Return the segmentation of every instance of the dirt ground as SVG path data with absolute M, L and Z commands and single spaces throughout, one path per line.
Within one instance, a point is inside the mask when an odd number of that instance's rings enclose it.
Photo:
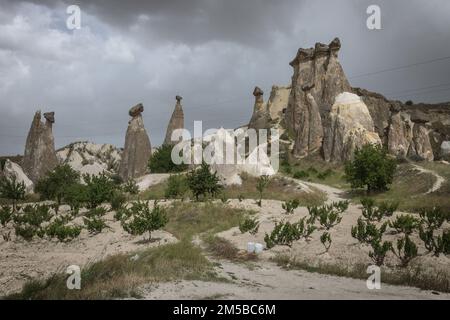
M 87 230 L 83 229 L 79 237 L 67 243 L 62 243 L 57 240 L 51 241 L 38 239 L 28 242 L 19 239 L 6 242 L 0 238 L 0 296 L 19 291 L 24 283 L 31 279 L 46 279 L 52 274 L 59 271 L 65 272 L 68 266 L 73 265 L 84 266 L 89 263 L 101 260 L 110 255 L 135 251 L 154 246 L 175 242 L 177 239 L 165 231 L 156 231 L 151 234 L 155 238 L 160 238 L 159 242 L 142 243 L 143 237 L 129 235 L 113 217 L 114 213 L 110 212 L 104 216 L 106 222 L 110 229 L 105 229 L 102 233 L 95 235 L 90 235 Z M 79 220 L 78 225 L 83 223 Z

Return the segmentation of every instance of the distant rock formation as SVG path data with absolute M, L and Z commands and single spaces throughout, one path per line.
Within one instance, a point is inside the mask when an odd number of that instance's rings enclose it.
M 339 163 L 353 159 L 354 152 L 357 148 L 361 148 L 364 144 L 377 144 L 381 145 L 381 140 L 379 136 L 374 130 L 374 126 L 372 118 L 366 106 L 360 97 L 352 93 L 345 92 L 338 95 L 329 115 L 329 126 L 324 127 L 323 153 L 325 160 Z
M 57 151 L 57 156 L 59 163 L 70 165 L 73 169 L 81 174 L 97 175 L 103 172 L 114 173 L 118 173 L 119 165 L 121 161 L 121 150 L 110 144 L 96 144 L 85 141 L 75 142 L 58 150 Z
M 341 46 L 339 39 L 337 37 L 328 45 L 316 43 L 315 48 L 304 49 L 300 47 L 295 58 L 289 63 L 294 69 L 294 74 L 292 78 L 292 88 L 285 117 L 287 129 L 296 137 L 293 152 L 294 156 L 304 157 L 320 151 L 322 146 L 323 134 L 324 136 L 322 115 L 329 113 L 337 95 L 343 92 L 351 92 L 351 87 L 338 60 L 338 52 Z
M 22 168 L 17 164 L 13 162 L 8 159 L 6 159 L 3 169 L 1 172 L 0 176 L 2 176 L 10 180 L 14 178 L 15 178 L 17 183 L 19 183 L 23 182 L 25 186 L 25 192 L 28 194 L 33 193 L 34 189 L 34 184 L 28 177 L 24 172 Z
M 370 141 L 383 144 L 391 154 L 400 158 L 429 161 L 448 157 L 446 149 L 440 148 L 445 141 L 450 141 L 450 103 L 438 104 L 415 104 L 389 100 L 380 94 L 359 88 L 352 88 L 338 60 L 338 54 L 341 44 L 337 37 L 328 46 L 317 42 L 314 48 L 305 49 L 300 48 L 290 65 L 294 68 L 289 99 L 282 124 L 287 131 L 288 136 L 295 141 L 291 147 L 293 156 L 300 158 L 319 153 L 327 161 L 341 162 L 351 158 L 353 150 L 362 143 Z M 338 97 L 343 93 L 357 103 L 352 106 L 340 103 Z M 360 101 L 356 101 L 352 93 L 360 97 Z
M 41 178 L 51 171 L 57 166 L 58 162 L 55 151 L 54 140 L 52 130 L 52 126 L 55 121 L 54 112 L 44 113 L 45 123 L 41 122 L 41 112 L 37 111 L 34 117 L 27 137 L 23 161 L 23 168 L 28 177 L 35 183 Z
M 184 127 L 184 114 L 181 103 L 182 97 L 177 95 L 176 98 L 176 105 L 168 124 L 165 137 L 164 144 L 174 144 L 178 141 L 172 141 L 171 138 L 173 132 L 178 129 L 183 129 Z
M 254 104 L 253 113 L 250 121 L 248 127 L 254 129 L 258 130 L 259 129 L 270 128 L 270 116 L 268 112 L 267 106 L 264 102 L 263 96 L 264 92 L 258 87 L 255 87 L 253 93 L 255 100 Z
M 129 110 L 129 114 L 132 118 L 129 122 L 128 128 L 126 133 L 124 151 L 123 149 L 121 162 L 119 168 L 119 175 L 125 180 L 132 178 L 136 178 L 144 175 L 147 171 L 148 162 L 151 155 L 151 146 L 149 138 L 145 129 L 141 113 L 145 110 L 142 104 L 138 104 Z

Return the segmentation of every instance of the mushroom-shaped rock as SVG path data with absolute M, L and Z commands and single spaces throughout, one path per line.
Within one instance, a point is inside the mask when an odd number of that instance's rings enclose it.
M 177 142 L 179 141 L 172 141 L 172 134 L 175 130 L 184 128 L 184 114 L 181 103 L 182 97 L 178 95 L 174 98 L 176 98 L 176 104 L 173 112 L 168 124 L 165 137 L 164 144 L 173 144 Z
M 145 129 L 141 113 L 145 110 L 142 104 L 138 104 L 129 110 L 129 114 L 132 118 L 129 122 L 125 139 L 125 144 L 119 169 L 119 174 L 122 179 L 126 180 L 143 176 L 147 171 L 148 162 L 151 155 L 151 147 L 150 140 Z
M 256 129 L 263 129 L 269 127 L 270 118 L 269 113 L 267 109 L 267 104 L 264 103 L 263 95 L 264 93 L 260 88 L 256 86 L 253 91 L 253 95 L 255 99 L 252 117 L 249 123 L 249 128 Z

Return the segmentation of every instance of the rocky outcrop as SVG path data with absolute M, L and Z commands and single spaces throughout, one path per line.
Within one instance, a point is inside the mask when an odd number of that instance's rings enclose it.
M 270 96 L 267 102 L 267 111 L 269 115 L 271 123 L 276 126 L 284 119 L 284 115 L 287 109 L 290 94 L 291 90 L 291 86 L 281 86 L 273 85 L 271 91 Z
M 25 192 L 28 194 L 33 193 L 34 189 L 34 183 L 31 181 L 18 164 L 13 162 L 8 159 L 6 159 L 3 168 L 1 172 L 1 176 L 5 177 L 7 179 L 12 180 L 10 179 L 15 179 L 17 183 L 23 183 L 25 186 Z
M 359 96 L 351 93 L 345 92 L 336 96 L 336 100 L 331 109 L 328 120 L 329 126 L 324 127 L 323 154 L 326 161 L 336 162 L 340 163 L 352 159 L 355 150 L 366 144 L 381 144 L 380 136 L 374 130 L 374 126 L 372 118 L 367 107 Z
M 183 129 L 184 127 L 184 114 L 181 103 L 182 97 L 178 95 L 176 97 L 176 105 L 168 124 L 165 137 L 164 144 L 174 144 L 178 142 L 179 141 L 172 141 L 171 138 L 173 132 L 178 129 Z
M 41 121 L 41 112 L 39 111 L 35 113 L 35 114 L 27 137 L 23 161 L 23 168 L 28 177 L 35 183 L 56 167 L 58 163 L 55 151 L 54 139 L 52 131 L 52 127 L 55 120 L 53 112 L 44 113 L 45 123 Z
M 103 172 L 114 174 L 118 173 L 119 165 L 121 161 L 121 150 L 110 144 L 97 144 L 85 141 L 81 142 L 75 142 L 58 150 L 57 153 L 58 163 L 70 165 L 73 169 L 81 174 L 97 175 Z
M 255 87 L 253 93 L 255 100 L 254 104 L 253 113 L 250 121 L 248 127 L 256 130 L 270 128 L 270 116 L 267 108 L 267 104 L 264 101 L 263 96 L 264 92 L 258 87 Z
M 295 137 L 295 142 L 293 152 L 296 157 L 303 157 L 320 151 L 322 147 L 322 142 L 324 134 L 323 129 L 323 121 L 334 102 L 337 95 L 343 92 L 350 92 L 351 88 L 338 59 L 338 53 L 341 46 L 339 39 L 337 37 L 328 45 L 320 43 L 316 43 L 315 48 L 304 49 L 300 48 L 297 53 L 296 57 L 290 63 L 294 70 L 289 101 L 285 116 L 286 127 Z
M 407 157 L 410 149 L 413 136 L 413 129 L 414 125 L 410 119 L 410 117 L 407 113 L 397 112 L 391 116 L 387 139 L 388 143 L 387 144 L 389 153 L 397 157 L 398 158 L 403 159 Z
M 136 178 L 144 175 L 147 171 L 148 162 L 151 155 L 151 146 L 149 138 L 145 129 L 141 113 L 145 110 L 142 104 L 138 104 L 129 110 L 129 114 L 132 118 L 129 122 L 125 139 L 125 144 L 119 169 L 119 175 L 125 180 L 132 178 Z

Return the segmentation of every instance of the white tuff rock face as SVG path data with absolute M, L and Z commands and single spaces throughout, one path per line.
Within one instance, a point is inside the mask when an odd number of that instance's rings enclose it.
M 335 162 L 341 162 L 351 160 L 356 149 L 361 147 L 365 144 L 377 144 L 381 145 L 381 139 L 375 131 L 373 121 L 367 107 L 359 96 L 345 91 L 337 96 L 329 114 L 329 126 L 325 128 L 323 147 L 325 160 Z
M 4 166 L 2 173 L 7 179 L 11 179 L 14 177 L 16 178 L 16 182 L 19 183 L 23 182 L 25 186 L 25 190 L 27 194 L 33 193 L 34 191 L 34 185 L 33 183 L 24 172 L 21 167 L 21 166 L 7 159 Z
M 97 175 L 105 171 L 109 173 L 116 173 L 121 159 L 121 154 L 120 150 L 110 144 L 96 144 L 89 142 L 75 142 L 61 149 L 57 153 L 57 157 L 60 164 L 69 164 L 73 169 L 81 174 Z

